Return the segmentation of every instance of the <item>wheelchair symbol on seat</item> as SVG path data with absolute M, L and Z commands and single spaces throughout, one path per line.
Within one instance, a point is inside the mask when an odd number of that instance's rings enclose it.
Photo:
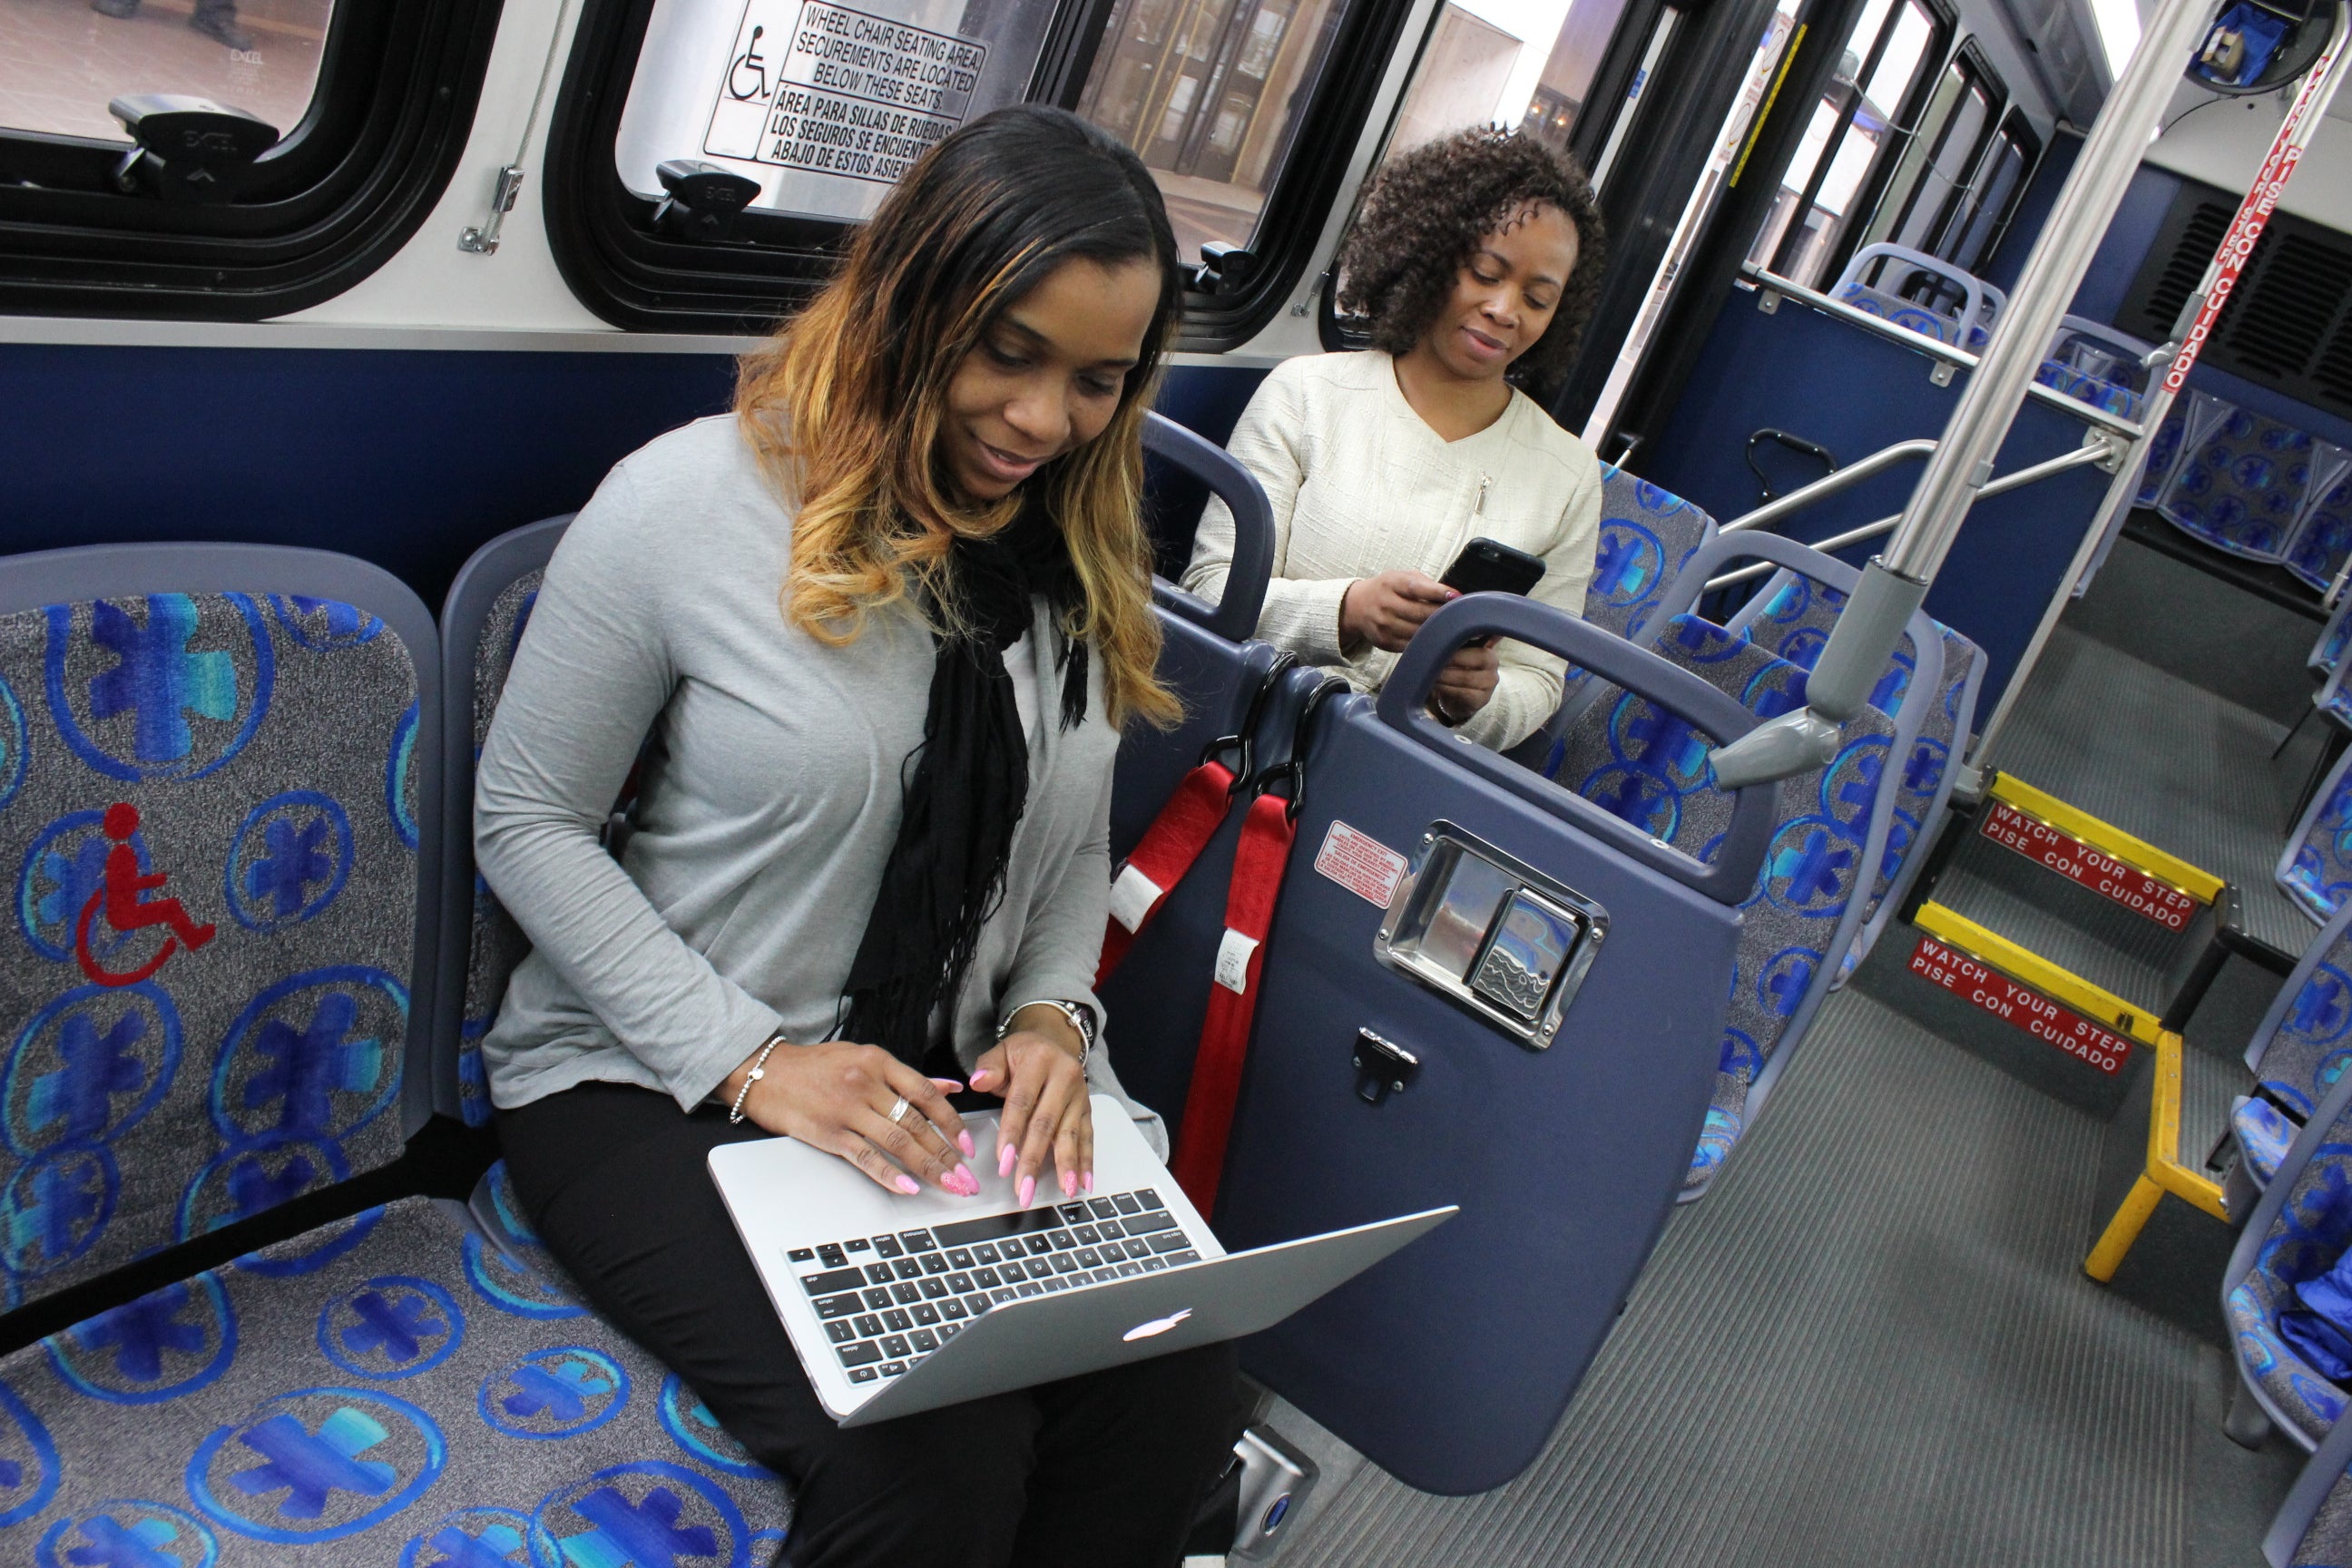
M 215 925 L 196 922 L 176 898 L 146 899 L 142 896 L 164 886 L 169 872 L 142 873 L 131 838 L 139 832 L 141 817 L 136 806 L 119 802 L 106 808 L 101 829 L 113 845 L 107 853 L 101 883 L 82 906 L 75 922 L 75 957 L 84 974 L 96 984 L 111 987 L 132 985 L 149 979 L 183 946 L 192 952 L 205 946 L 215 935 Z M 110 971 L 96 958 L 90 944 L 91 921 L 102 911 L 107 924 L 119 933 L 155 925 L 169 926 L 171 933 L 153 955 L 130 971 Z
M 763 26 L 754 26 L 746 51 L 731 62 L 728 88 L 730 96 L 739 101 L 763 100 L 768 97 L 770 89 L 765 74 L 765 61 L 758 47 L 765 30 Z M 741 75 L 747 70 L 752 72 L 757 86 L 751 90 L 744 90 L 740 85 Z

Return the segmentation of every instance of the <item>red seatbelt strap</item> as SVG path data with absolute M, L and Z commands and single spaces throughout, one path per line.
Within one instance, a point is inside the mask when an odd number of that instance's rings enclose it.
M 1237 775 L 1213 757 L 1188 773 L 1135 847 L 1112 886 L 1110 907 L 1096 982 L 1098 986 L 1120 963 L 1135 939 L 1164 905 L 1170 892 L 1181 882 L 1222 825 L 1230 808 Z
M 1291 801 L 1265 793 L 1253 801 L 1241 831 L 1228 898 L 1224 934 L 1218 950 L 1209 1004 L 1171 1171 L 1200 1213 L 1213 1215 L 1254 1020 L 1263 961 L 1262 945 L 1269 932 L 1296 829 Z

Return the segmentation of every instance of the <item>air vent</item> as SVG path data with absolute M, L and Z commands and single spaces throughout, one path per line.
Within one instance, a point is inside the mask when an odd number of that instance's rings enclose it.
M 2203 363 L 2336 413 L 2352 412 L 2352 237 L 2293 215 L 2274 214 L 2203 353 Z M 2118 313 L 2117 326 L 2154 342 L 2165 341 L 2201 279 L 2236 210 L 2236 201 L 2210 186 L 2185 184 L 2163 221 Z

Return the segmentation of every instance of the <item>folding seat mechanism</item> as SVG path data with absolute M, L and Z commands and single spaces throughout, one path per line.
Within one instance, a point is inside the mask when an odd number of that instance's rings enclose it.
M 1549 1047 L 1606 935 L 1610 917 L 1602 906 L 1449 823 L 1440 821 L 1422 837 L 1416 869 L 1398 882 L 1374 943 L 1375 955 L 1383 963 L 1538 1050 Z

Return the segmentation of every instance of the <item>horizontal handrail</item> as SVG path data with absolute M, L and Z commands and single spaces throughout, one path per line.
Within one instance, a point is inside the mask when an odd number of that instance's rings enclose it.
M 1979 363 L 1979 356 L 1929 336 L 1903 328 L 1751 263 L 1741 268 L 1741 276 L 1758 287 L 1801 302 L 1822 313 L 1861 328 L 1886 341 L 1962 369 L 1974 370 Z M 2028 384 L 2028 395 L 2095 426 L 2135 441 L 2145 434 L 2141 426 L 2035 382 Z
M 2074 468 L 2108 459 L 2114 453 L 2105 442 L 2094 442 L 1992 479 L 1979 491 L 1979 500 L 2007 493 Z M 1811 547 L 1826 553 L 1893 531 L 1900 518 L 1898 513 L 1826 539 L 1811 542 Z M 1738 569 L 1707 581 L 1705 591 L 1711 592 L 1769 574 L 1776 568 L 1769 562 Z
M 1935 438 L 1915 437 L 1879 449 L 1820 479 L 1719 526 L 1719 533 L 1766 528 L 1790 515 L 1905 460 L 1926 458 L 1937 448 Z

